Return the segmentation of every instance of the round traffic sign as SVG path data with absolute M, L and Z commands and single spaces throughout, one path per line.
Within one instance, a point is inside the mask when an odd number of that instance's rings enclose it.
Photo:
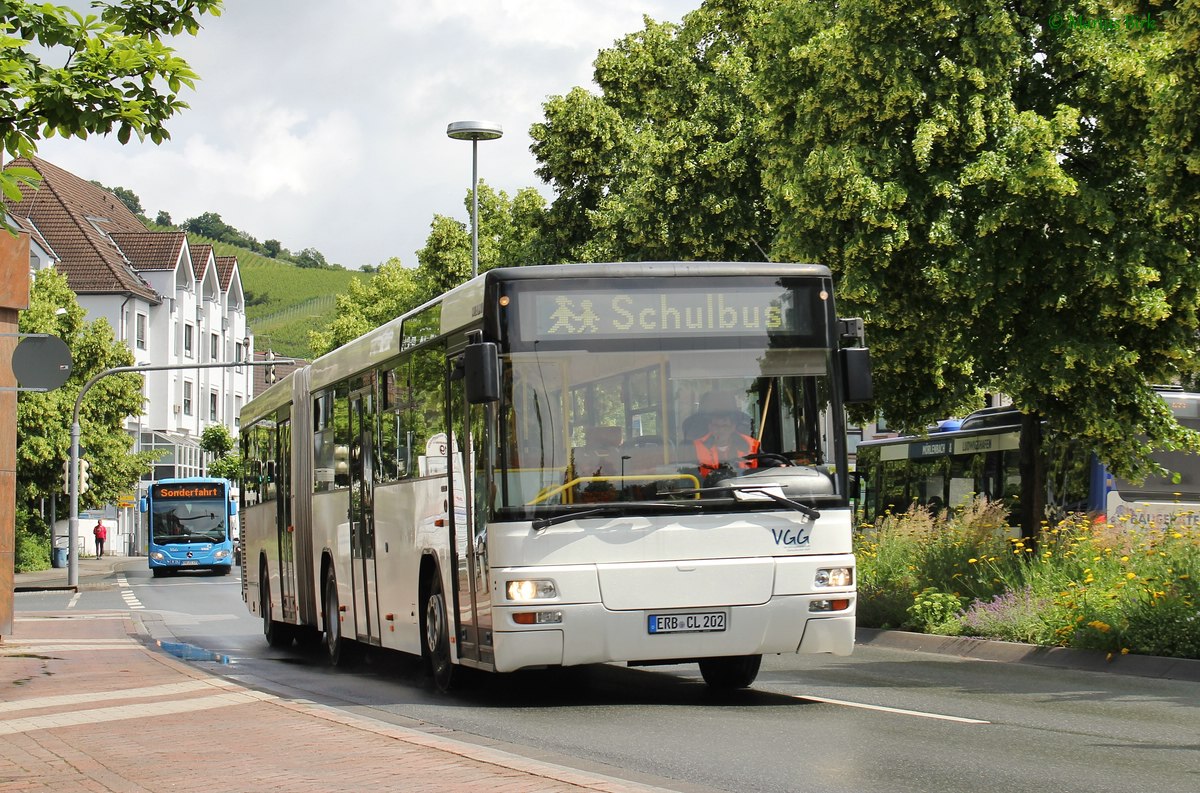
M 22 388 L 53 390 L 63 385 L 70 377 L 73 367 L 70 349 L 66 343 L 58 337 L 41 334 L 33 334 L 23 337 L 14 350 L 11 364 L 13 373 Z

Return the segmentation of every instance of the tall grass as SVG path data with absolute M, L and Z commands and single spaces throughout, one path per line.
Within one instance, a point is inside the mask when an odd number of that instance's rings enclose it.
M 1000 507 L 978 500 L 959 510 L 934 514 L 923 508 L 885 517 L 877 526 L 864 526 L 856 538 L 859 582 L 859 624 L 868 627 L 893 628 L 1128 653 L 1200 658 L 1200 534 L 1191 515 L 1182 515 L 1172 526 L 1136 526 L 1127 522 L 1095 523 L 1076 515 L 1054 526 L 1045 525 L 1035 544 L 1009 537 Z

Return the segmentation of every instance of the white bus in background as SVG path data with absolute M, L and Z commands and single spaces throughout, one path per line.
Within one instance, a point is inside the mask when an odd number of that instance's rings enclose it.
M 644 665 L 696 661 L 710 687 L 733 688 L 752 684 L 764 653 L 851 653 L 855 630 L 855 576 L 843 404 L 869 398 L 869 366 L 859 321 L 836 318 L 830 271 L 816 264 L 640 263 L 536 266 L 493 270 L 313 361 L 247 404 L 241 415 L 243 580 L 246 605 L 262 618 L 268 642 L 321 641 L 330 663 L 341 664 L 369 645 L 425 656 L 438 687 L 448 689 L 461 665 L 497 672 L 609 662 Z

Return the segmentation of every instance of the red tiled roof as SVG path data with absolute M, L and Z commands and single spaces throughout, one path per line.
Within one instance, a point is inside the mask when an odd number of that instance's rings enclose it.
M 112 232 L 110 236 L 124 254 L 129 263 L 138 271 L 173 271 L 179 264 L 186 238 L 185 232 L 154 232 L 145 230 L 140 232 Z
M 222 293 L 228 292 L 231 285 L 233 276 L 238 266 L 238 261 L 236 256 L 217 256 L 216 260 L 219 282 Z
M 57 268 L 67 276 L 69 288 L 80 294 L 129 293 L 158 304 L 162 299 L 135 271 L 111 235 L 116 234 L 148 234 L 144 224 L 118 199 L 107 191 L 39 158 L 17 158 L 5 167 L 22 166 L 37 170 L 43 181 L 35 188 L 25 188 L 20 202 L 4 198 L 4 206 L 13 216 L 31 221 L 61 261 Z

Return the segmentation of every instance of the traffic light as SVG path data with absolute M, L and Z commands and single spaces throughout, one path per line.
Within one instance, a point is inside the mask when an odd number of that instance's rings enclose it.
M 70 463 L 69 459 L 64 461 L 62 465 L 63 479 L 63 492 L 69 496 L 70 492 Z
M 83 494 L 88 488 L 89 472 L 88 474 L 89 465 L 88 461 L 84 459 L 79 460 L 79 470 L 78 493 Z

